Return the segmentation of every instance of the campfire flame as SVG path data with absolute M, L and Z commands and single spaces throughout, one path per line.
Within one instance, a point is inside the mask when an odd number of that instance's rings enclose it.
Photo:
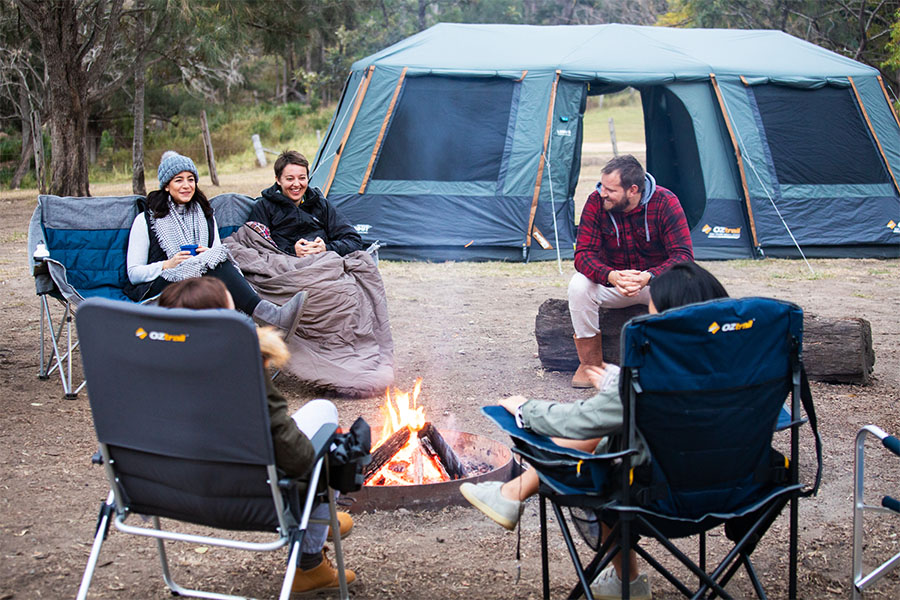
M 425 423 L 424 407 L 417 406 L 417 401 L 421 389 L 422 377 L 416 379 L 412 395 L 412 403 L 410 407 L 410 394 L 394 389 L 395 401 L 392 405 L 389 387 L 385 392 L 385 402 L 381 409 L 384 417 L 381 439 L 372 447 L 372 451 L 383 443 L 394 433 L 405 427 L 409 428 L 412 435 L 422 429 Z
M 417 378 L 411 394 L 394 389 L 393 401 L 388 387 L 385 393 L 385 401 L 381 408 L 384 418 L 381 437 L 372 447 L 373 452 L 394 434 L 404 428 L 410 429 L 409 441 L 386 463 L 366 480 L 366 485 L 406 485 L 442 482 L 450 479 L 438 460 L 422 448 L 417 434 L 426 424 L 425 411 L 423 406 L 418 406 L 418 398 L 421 390 L 422 378 Z

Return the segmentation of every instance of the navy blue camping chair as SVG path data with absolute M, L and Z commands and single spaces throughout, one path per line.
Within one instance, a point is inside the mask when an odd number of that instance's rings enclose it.
M 317 459 L 307 479 L 284 479 L 276 469 L 263 371 L 256 329 L 250 320 L 236 311 L 171 309 L 93 298 L 81 304 L 76 319 L 92 415 L 101 450 L 94 461 L 104 466 L 111 490 L 100 511 L 94 542 L 77 598 L 85 598 L 110 524 L 122 532 L 156 539 L 165 582 L 174 594 L 211 598 L 238 597 L 185 588 L 173 582 L 163 541 L 167 540 L 255 551 L 274 551 L 289 545 L 290 550 L 280 598 L 287 599 L 300 556 L 300 547 L 314 502 L 329 502 L 332 531 L 339 530 L 331 487 L 318 485 L 327 479 L 329 449 L 337 426 L 324 425 L 312 439 Z M 255 541 L 184 533 L 161 529 L 161 518 L 232 531 L 264 531 L 274 535 L 271 541 Z M 333 541 L 343 599 L 348 598 L 339 535 Z M 151 526 L 125 523 L 133 512 L 150 518 Z
M 751 298 L 717 300 L 634 318 L 622 330 L 620 391 L 624 406 L 624 425 L 620 443 L 622 459 L 596 458 L 607 465 L 604 480 L 589 480 L 572 490 L 556 490 L 552 484 L 560 470 L 583 471 L 585 456 L 567 462 L 560 456 L 548 462 L 540 456 L 529 459 L 541 475 L 541 512 L 546 498 L 553 506 L 579 579 L 569 597 L 591 596 L 588 585 L 618 553 L 634 550 L 687 597 L 731 596 L 724 588 L 743 565 L 758 597 L 766 597 L 749 556 L 780 511 L 790 503 L 789 595 L 796 598 L 797 498 L 817 492 L 821 469 L 821 452 L 812 402 L 801 359 L 803 313 L 797 305 L 769 299 Z M 588 524 L 599 530 L 598 521 L 606 522 L 612 529 L 588 565 L 582 563 L 566 525 L 561 506 L 588 508 Z M 807 420 L 813 429 L 818 463 L 814 485 L 807 489 L 800 483 L 798 468 L 799 429 Z M 697 578 L 689 584 L 679 579 L 637 543 L 640 536 L 654 538 Z M 722 524 L 734 547 L 711 569 L 707 569 L 706 532 Z M 677 548 L 671 539 L 699 536 L 699 559 L 696 563 Z M 651 454 L 650 464 L 634 466 L 639 431 Z M 774 434 L 781 427 L 788 437 L 788 459 L 772 449 Z M 544 559 L 544 595 L 549 598 L 549 582 Z M 626 559 L 622 580 L 631 580 Z M 570 509 L 570 516 L 577 525 L 582 518 Z

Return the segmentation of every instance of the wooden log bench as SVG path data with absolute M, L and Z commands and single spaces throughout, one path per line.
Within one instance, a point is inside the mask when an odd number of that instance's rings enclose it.
M 866 385 L 870 383 L 875 361 L 870 322 L 861 318 L 828 318 L 806 313 L 804 317 L 804 361 L 808 375 L 811 380 L 834 383 L 849 383 Z M 541 365 L 547 370 L 574 371 L 579 363 L 573 340 L 573 330 L 566 299 L 548 299 L 540 306 L 535 322 L 535 333 Z M 604 358 L 607 362 L 618 364 L 620 351 L 619 340 L 622 326 L 633 317 L 647 313 L 647 306 L 638 305 L 621 309 L 600 309 L 599 318 Z

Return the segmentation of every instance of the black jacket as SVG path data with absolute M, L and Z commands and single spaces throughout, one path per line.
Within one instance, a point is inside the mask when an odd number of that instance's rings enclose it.
M 276 245 L 285 252 L 294 255 L 294 245 L 301 237 L 311 241 L 320 236 L 324 241 L 328 250 L 336 252 L 342 256 L 364 248 L 362 239 L 347 219 L 331 206 L 318 188 L 308 188 L 300 205 L 297 206 L 281 192 L 280 187 L 277 183 L 261 192 L 262 196 L 258 198 L 247 220 L 260 222 L 267 226 Z

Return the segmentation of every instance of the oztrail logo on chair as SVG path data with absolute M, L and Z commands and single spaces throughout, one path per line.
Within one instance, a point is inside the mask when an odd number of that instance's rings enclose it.
M 135 332 L 135 336 L 142 340 L 149 337 L 151 340 L 171 342 L 186 342 L 187 334 L 171 334 L 163 332 L 152 331 L 148 332 L 142 328 L 138 328 Z
M 720 325 L 716 322 L 713 322 L 708 328 L 708 333 L 715 334 L 720 331 L 725 332 L 730 332 L 748 329 L 752 328 L 754 323 L 755 319 L 751 319 L 743 323 L 737 322 L 727 323 Z

